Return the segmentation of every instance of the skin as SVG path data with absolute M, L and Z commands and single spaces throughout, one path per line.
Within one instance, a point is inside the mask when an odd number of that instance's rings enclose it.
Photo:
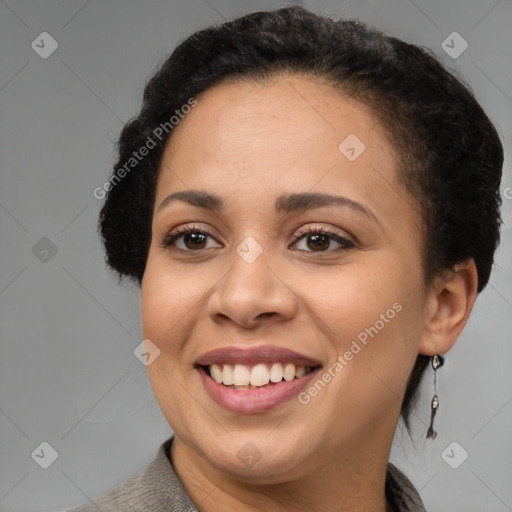
M 147 369 L 157 402 L 175 434 L 171 456 L 174 467 L 190 497 L 201 511 L 226 510 L 386 511 L 385 471 L 408 377 L 418 354 L 447 353 L 464 327 L 476 297 L 477 276 L 473 260 L 464 261 L 450 274 L 436 277 L 429 288 L 424 288 L 422 255 L 423 233 L 417 207 L 398 179 L 395 148 L 366 107 L 309 77 L 289 74 L 258 82 L 232 82 L 215 86 L 197 97 L 198 104 L 173 131 L 159 169 L 150 249 L 141 288 L 142 337 L 151 340 L 162 352 Z M 271 411 L 258 414 L 234 414 L 217 405 L 206 392 L 194 364 L 198 357 L 213 349 L 228 346 L 255 346 L 269 344 L 288 348 L 320 360 L 324 369 L 331 368 L 338 355 L 343 355 L 366 327 L 372 326 L 397 302 L 403 307 L 308 404 L 300 404 L 296 397 Z M 361 204 L 373 214 L 366 215 L 347 206 L 331 205 L 299 212 L 276 213 L 273 203 L 280 194 L 318 192 L 341 195 Z M 170 193 L 192 189 L 219 195 L 225 203 L 223 211 L 214 212 L 178 201 L 157 209 Z M 170 248 L 160 246 L 170 231 L 193 224 L 210 232 L 202 250 L 180 238 Z M 356 247 L 344 249 L 332 238 L 326 238 L 324 249 L 316 249 L 307 235 L 297 240 L 297 231 L 304 227 L 329 229 L 353 242 Z M 348 134 L 355 134 L 367 147 L 352 163 L 337 148 Z M 262 247 L 262 254 L 249 265 L 235 250 L 250 235 Z M 251 443 L 262 458 L 249 468 L 236 456 Z

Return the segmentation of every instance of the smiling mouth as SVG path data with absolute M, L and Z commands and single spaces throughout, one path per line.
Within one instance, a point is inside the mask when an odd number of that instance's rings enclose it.
M 257 414 L 269 412 L 287 404 L 305 388 L 323 366 L 320 359 L 275 345 L 242 346 L 234 344 L 212 350 L 200 356 L 194 364 L 205 390 L 213 401 L 227 411 L 238 414 Z
M 292 363 L 259 363 L 254 365 L 234 364 L 221 364 L 201 365 L 201 367 L 209 377 L 219 384 L 231 389 L 245 390 L 269 387 L 284 381 L 289 382 L 304 377 L 321 366 L 318 365 L 314 366 L 297 366 Z

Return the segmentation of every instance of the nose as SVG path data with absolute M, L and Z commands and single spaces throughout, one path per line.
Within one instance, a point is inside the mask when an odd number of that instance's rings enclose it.
M 233 250 L 232 267 L 218 284 L 209 298 L 208 309 L 210 317 L 215 323 L 232 322 L 242 328 L 253 328 L 264 323 L 275 323 L 287 321 L 294 317 L 297 311 L 298 302 L 294 294 L 276 270 L 270 266 L 265 255 L 265 250 L 254 262 L 248 263 Z

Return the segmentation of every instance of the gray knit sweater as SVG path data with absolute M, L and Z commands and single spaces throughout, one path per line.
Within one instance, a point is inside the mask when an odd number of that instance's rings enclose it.
M 169 455 L 173 436 L 159 447 L 156 457 L 140 474 L 129 479 L 122 485 L 87 504 L 68 511 L 70 512 L 197 512 L 198 510 L 191 501 L 182 485 L 171 464 Z M 386 496 L 394 512 L 426 512 L 425 508 L 417 491 L 407 477 L 395 466 L 389 462 L 386 477 Z

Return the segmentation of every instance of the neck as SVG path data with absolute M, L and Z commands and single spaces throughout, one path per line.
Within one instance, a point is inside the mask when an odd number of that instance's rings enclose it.
M 315 470 L 305 476 L 285 481 L 281 481 L 269 474 L 269 482 L 262 484 L 249 483 L 237 478 L 231 473 L 227 473 L 219 470 L 175 437 L 171 450 L 171 458 L 174 469 L 191 499 L 201 512 L 212 512 L 220 510 L 237 512 L 254 511 L 276 512 L 281 511 L 293 512 L 334 510 L 341 512 L 356 510 L 363 512 L 392 512 L 385 498 L 385 477 L 390 445 L 384 450 L 364 445 L 353 449 L 342 457 L 315 465 Z

